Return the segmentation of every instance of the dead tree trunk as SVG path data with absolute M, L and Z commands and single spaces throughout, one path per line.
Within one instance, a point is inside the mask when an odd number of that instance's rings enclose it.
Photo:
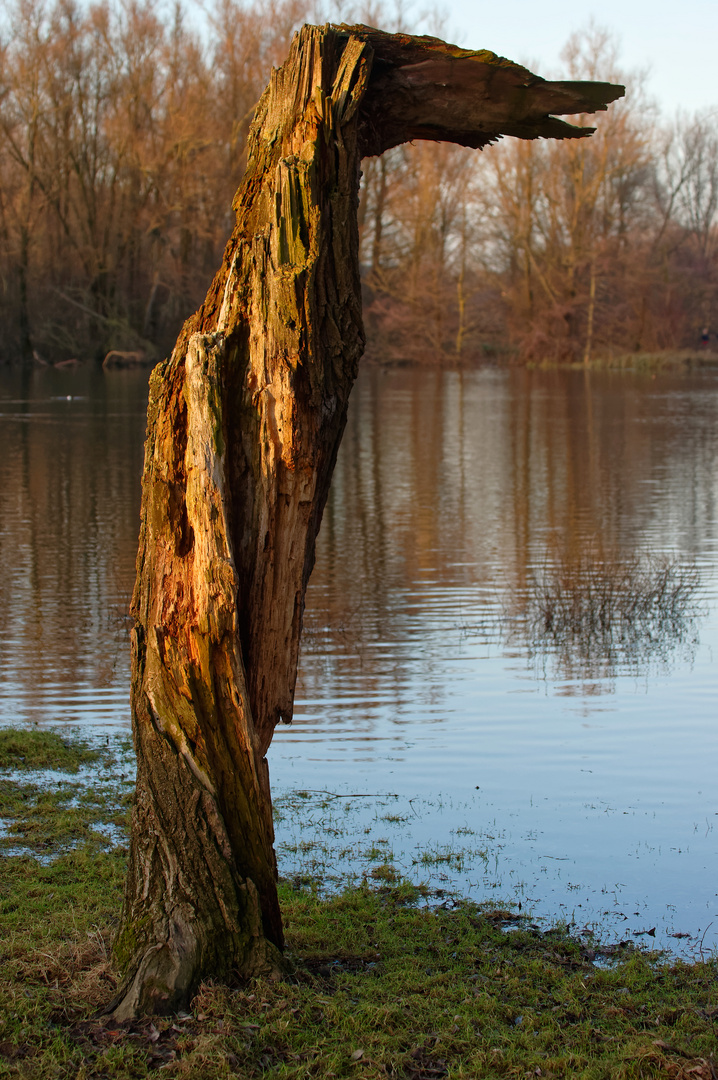
M 318 531 L 363 345 L 358 258 L 357 208 L 361 158 L 412 138 L 444 139 L 480 148 L 503 133 L 529 137 L 577 137 L 593 130 L 570 127 L 549 114 L 596 111 L 623 91 L 605 84 L 548 83 L 491 53 L 468 53 L 434 39 L 389 35 L 363 27 L 304 27 L 259 102 L 249 139 L 248 169 L 234 201 L 238 221 L 204 305 L 185 325 L 172 355 L 151 376 L 133 634 L 132 711 L 138 773 L 125 900 L 114 954 L 124 976 L 113 1012 L 118 1019 L 182 1006 L 204 975 L 269 973 L 281 969 L 282 927 L 277 895 L 267 751 L 276 723 L 292 716 L 304 598 Z

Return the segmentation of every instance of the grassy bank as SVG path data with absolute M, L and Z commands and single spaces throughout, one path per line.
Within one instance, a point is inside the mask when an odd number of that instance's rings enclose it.
M 533 363 L 526 364 L 526 368 L 593 370 L 624 370 L 650 373 L 686 371 L 718 368 L 718 352 L 711 350 L 668 350 L 654 353 L 643 352 L 599 355 L 592 358 L 589 363 L 559 364 L 551 362 Z
M 422 360 L 415 357 L 403 359 L 395 354 L 389 358 L 381 348 L 371 346 L 364 358 L 364 363 L 386 369 L 415 368 L 434 369 L 438 367 L 451 370 L 473 369 L 484 366 L 501 368 L 505 367 L 547 370 L 622 370 L 648 373 L 673 372 L 718 368 L 718 351 L 711 349 L 680 349 L 651 352 L 599 353 L 591 357 L 589 362 L 548 359 L 542 360 L 527 360 L 521 356 L 519 350 L 510 346 L 500 348 L 486 347 L 478 351 L 460 355 L 446 353 L 439 356 L 428 355 Z
M 589 937 L 573 937 L 563 928 L 540 929 L 521 914 L 451 900 L 437 907 L 421 888 L 401 882 L 349 889 L 326 900 L 298 882 L 282 882 L 281 896 L 294 975 L 283 982 L 201 987 L 188 1014 L 116 1028 L 96 1018 L 117 985 L 108 955 L 121 897 L 130 781 L 120 779 L 127 751 L 64 739 L 66 778 L 47 786 L 38 774 L 41 737 L 0 734 L 0 816 L 5 824 L 0 885 L 0 1077 L 69 1078 L 169 1076 L 196 1077 L 396 1077 L 418 1080 L 440 1077 L 663 1077 L 710 1080 L 718 1075 L 718 967 L 712 958 L 693 964 L 667 962 L 629 946 L 605 950 Z M 93 791 L 82 785 L 83 769 L 92 767 Z

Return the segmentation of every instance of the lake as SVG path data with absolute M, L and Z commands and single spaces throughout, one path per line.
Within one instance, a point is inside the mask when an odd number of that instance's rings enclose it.
M 316 565 L 309 588 L 294 723 L 278 729 L 269 756 L 275 799 L 280 873 L 333 881 L 385 879 L 395 871 L 450 896 L 453 891 L 588 928 L 599 925 L 605 937 L 654 943 L 688 955 L 718 944 L 716 702 L 718 643 L 718 374 L 489 370 L 459 372 L 365 367 L 358 380 L 318 543 Z M 83 370 L 0 374 L 0 590 L 5 626 L 0 642 L 0 723 L 72 725 L 110 734 L 129 729 L 128 607 L 134 575 L 147 375 Z

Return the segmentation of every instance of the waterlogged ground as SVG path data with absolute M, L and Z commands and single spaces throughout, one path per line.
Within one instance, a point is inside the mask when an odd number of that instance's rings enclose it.
M 716 746 L 718 527 L 718 381 L 715 376 L 516 372 L 365 372 L 358 382 L 320 537 L 308 599 L 295 722 L 278 730 L 270 752 L 280 870 L 286 879 L 336 887 L 348 881 L 390 882 L 397 876 L 422 888 L 510 906 L 540 920 L 564 919 L 579 931 L 599 925 L 607 941 L 648 941 L 688 956 L 709 954 L 718 944 Z M 6 622 L 0 645 L 0 725 L 77 728 L 109 753 L 76 775 L 31 776 L 24 802 L 42 811 L 52 799 L 58 835 L 71 842 L 65 815 L 83 809 L 83 836 L 110 854 L 131 780 L 131 766 L 112 747 L 129 732 L 127 607 L 134 577 L 145 388 L 137 375 L 41 372 L 24 380 L 8 375 L 0 386 L 0 595 Z M 547 631 L 537 614 L 542 585 L 568 575 L 558 594 L 582 604 L 588 588 L 620 593 L 622 575 L 629 572 L 629 591 L 661 558 L 696 586 L 671 615 L 658 605 L 635 618 L 619 595 L 609 630 L 583 616 L 577 630 L 557 622 Z M 3 849 L 52 859 L 52 835 L 31 829 L 5 788 Z M 114 795 L 104 785 L 126 774 Z
M 347 825 L 355 816 L 348 802 L 334 818 L 331 800 L 308 791 L 280 801 L 277 817 L 305 844 L 302 824 L 321 815 L 329 842 L 322 847 L 308 841 L 323 887 L 307 874 L 279 884 L 290 970 L 284 980 L 202 984 L 187 1008 L 172 1016 L 118 1024 L 106 1015 L 119 981 L 110 956 L 121 899 L 128 825 L 127 745 L 74 732 L 6 729 L 0 732 L 0 809 L 5 825 L 0 897 L 0 1077 L 17 1080 L 135 1080 L 156 1074 L 210 1080 L 226 1077 L 400 1077 L 410 1080 L 491 1077 L 673 1078 L 677 1080 L 714 1080 L 718 989 L 715 959 L 700 956 L 690 965 L 655 955 L 628 939 L 611 946 L 587 929 L 537 924 L 528 914 L 492 903 L 476 904 L 401 878 L 381 837 L 357 842 Z M 335 891 L 323 898 L 332 846 L 348 840 L 368 879 L 352 888 L 334 877 Z M 426 868 L 476 856 L 474 845 L 420 853 L 417 861 Z M 377 828 L 402 825 L 396 805 L 382 814 Z M 98 778 L 89 791 L 89 768 Z
M 0 856 L 3 860 L 32 859 L 45 866 L 80 848 L 86 853 L 113 852 L 121 857 L 126 853 L 131 801 L 134 789 L 134 757 L 128 737 L 84 733 L 75 729 L 48 730 L 0 729 Z
M 541 829 L 516 840 L 504 822 L 500 822 L 478 793 L 474 799 L 450 796 L 434 798 L 380 795 L 377 799 L 299 790 L 282 794 L 276 799 L 277 849 L 282 872 L 290 880 L 312 884 L 324 894 L 348 884 L 406 880 L 428 890 L 432 896 L 467 896 L 479 902 L 487 900 L 524 912 L 546 925 L 557 918 L 575 930 L 595 933 L 605 944 L 644 940 L 673 954 L 688 957 L 710 954 L 715 948 L 711 916 L 713 905 L 695 901 L 680 879 L 680 850 L 675 850 L 675 876 L 666 882 L 662 878 L 668 860 L 650 857 L 650 852 L 637 850 L 638 875 L 632 886 L 617 879 L 614 867 L 602 866 L 605 884 L 601 884 L 594 858 L 547 854 L 538 844 Z M 521 841 L 534 843 L 528 857 L 521 852 Z M 582 823 L 591 826 L 590 816 L 587 812 Z M 596 807 L 594 812 L 605 815 L 607 809 Z M 710 865 L 705 865 L 706 878 L 711 878 Z
M 282 878 L 291 886 L 325 898 L 353 887 L 411 885 L 430 906 L 453 904 L 465 897 L 522 915 L 547 929 L 557 921 L 605 949 L 645 944 L 688 958 L 707 958 L 713 952 L 704 930 L 682 929 L 671 909 L 660 924 L 650 923 L 654 909 L 647 903 L 633 911 L 620 901 L 619 891 L 603 890 L 599 898 L 571 880 L 570 869 L 564 880 L 570 904 L 561 903 L 561 871 L 554 869 L 544 905 L 517 874 L 515 856 L 505 854 L 509 838 L 495 824 L 479 830 L 468 823 L 482 818 L 480 793 L 464 804 L 458 798 L 437 799 L 365 792 L 343 795 L 326 791 L 300 789 L 279 794 L 275 799 L 277 850 Z M 76 850 L 91 855 L 105 853 L 121 860 L 126 856 L 134 771 L 132 748 L 127 737 L 90 735 L 67 728 L 58 730 L 0 730 L 0 856 L 13 861 L 31 859 L 46 867 Z

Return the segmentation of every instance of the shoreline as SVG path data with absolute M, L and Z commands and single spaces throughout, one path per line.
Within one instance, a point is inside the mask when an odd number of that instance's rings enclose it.
M 631 940 L 607 946 L 592 932 L 533 920 L 530 914 L 496 903 L 475 903 L 447 894 L 441 897 L 384 869 L 367 880 L 322 896 L 313 881 L 298 875 L 279 884 L 292 973 L 285 980 L 229 984 L 202 983 L 188 1012 L 116 1026 L 97 1015 L 112 998 L 116 981 L 110 954 L 122 895 L 132 785 L 129 742 L 35 730 L 5 729 L 0 740 L 0 781 L 3 863 L 0 895 L 0 1076 L 38 1080 L 128 1079 L 156 1074 L 210 1080 L 228 1077 L 404 1077 L 408 1079 L 549 1076 L 598 1078 L 662 1076 L 714 1080 L 717 1065 L 715 1027 L 718 1017 L 718 960 L 704 953 L 690 962 L 668 958 Z M 13 834 L 25 842 L 26 854 L 8 854 Z M 40 773 L 52 767 L 53 786 L 39 784 Z M 92 789 L 82 788 L 86 774 L 98 779 Z

